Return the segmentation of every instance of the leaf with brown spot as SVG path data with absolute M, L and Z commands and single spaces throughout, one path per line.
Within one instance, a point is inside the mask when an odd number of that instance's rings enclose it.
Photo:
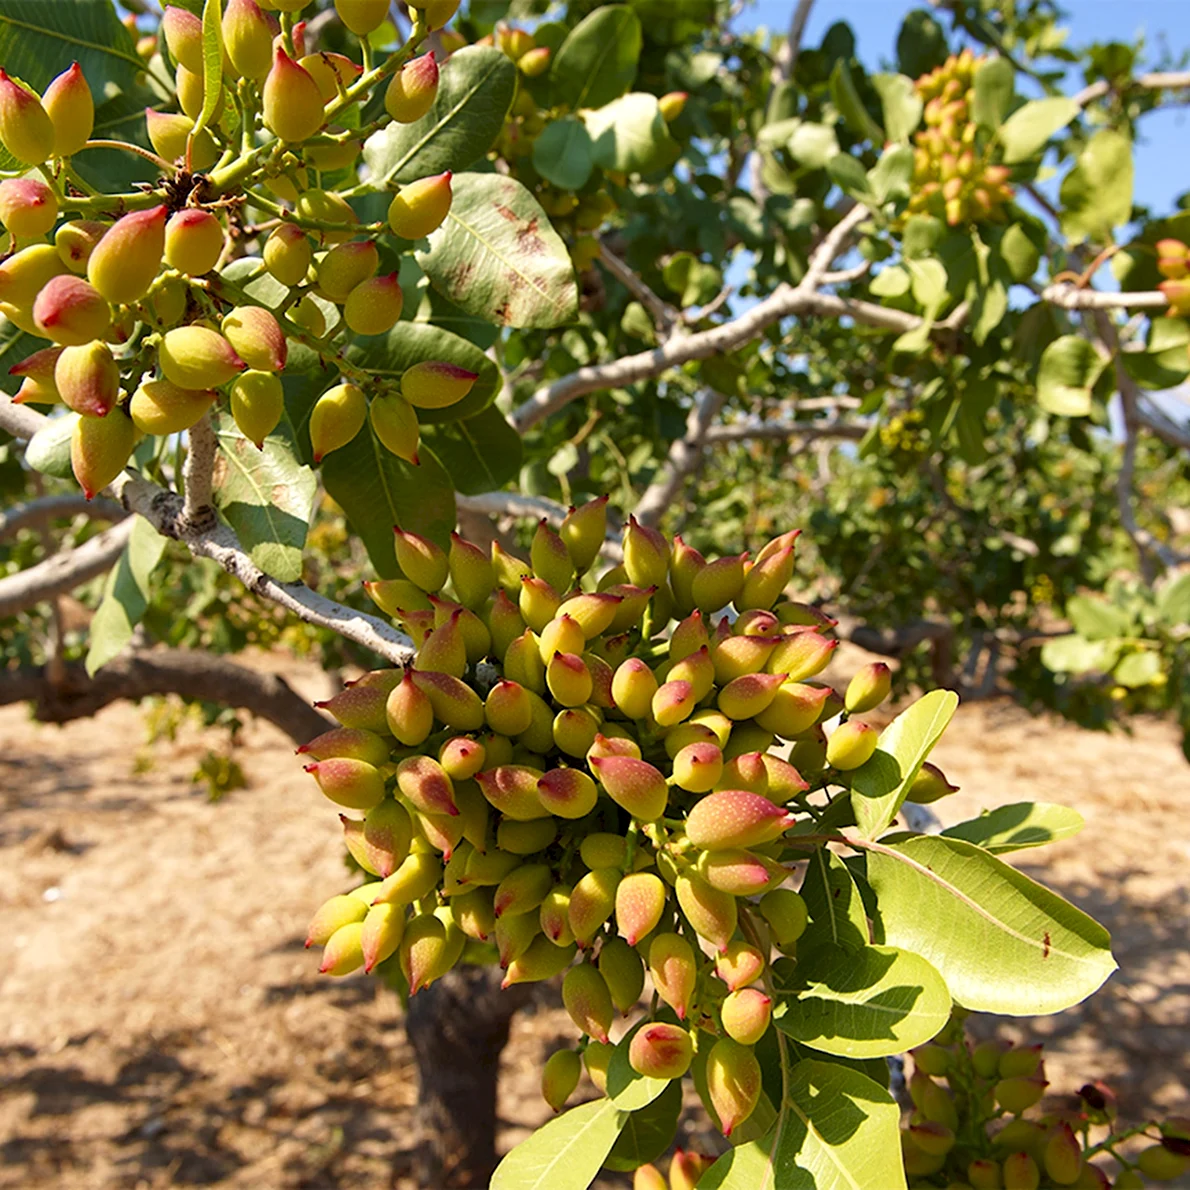
M 573 266 L 565 246 L 531 193 L 516 180 L 495 174 L 464 173 L 454 179 L 454 201 L 446 222 L 429 237 L 429 249 L 418 253 L 417 260 L 437 290 L 468 313 L 506 326 L 550 329 L 577 318 L 578 295 Z

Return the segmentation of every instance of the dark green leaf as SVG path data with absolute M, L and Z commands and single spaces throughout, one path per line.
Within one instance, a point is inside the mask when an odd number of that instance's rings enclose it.
M 554 103 L 574 109 L 600 108 L 623 95 L 635 79 L 642 42 L 641 21 L 633 10 L 624 5 L 605 5 L 597 9 L 581 21 L 570 33 L 552 60 L 551 79 Z
M 645 1107 L 629 1114 L 622 1130 L 605 1163 L 605 1168 L 616 1171 L 631 1171 L 648 1162 L 655 1161 L 665 1153 L 673 1141 L 682 1107 L 682 1084 L 679 1079 L 668 1082 L 661 1095 Z
M 832 99 L 847 125 L 855 132 L 875 145 L 882 145 L 885 140 L 884 133 L 872 118 L 861 99 L 846 62 L 841 58 L 836 62 L 830 78 L 830 90 Z
M 907 143 L 920 122 L 923 108 L 923 103 L 915 88 L 913 80 L 902 74 L 879 74 L 872 75 L 872 83 L 882 100 L 884 129 L 888 140 Z
M 343 509 L 356 533 L 363 541 L 378 575 L 383 578 L 399 577 L 400 571 L 396 561 L 393 540 L 394 525 L 431 538 L 445 548 L 456 521 L 454 491 L 446 472 L 429 447 L 419 452 L 421 464 L 415 467 L 392 454 L 376 440 L 367 425 L 350 444 L 327 455 L 321 466 L 326 491 Z
M 577 117 L 569 116 L 549 123 L 533 144 L 533 165 L 539 174 L 554 185 L 565 190 L 579 190 L 586 184 L 593 168 L 591 139 L 584 124 Z
M 424 426 L 422 435 L 446 469 L 457 491 L 469 495 L 499 490 L 516 478 L 522 463 L 522 440 L 496 407 L 490 406 L 485 411 L 469 419 L 438 426 Z
M 464 310 L 503 326 L 550 328 L 567 323 L 577 315 L 578 296 L 573 267 L 565 245 L 532 195 L 517 180 L 495 174 L 460 174 L 456 176 L 453 206 L 445 223 L 430 236 L 429 249 L 417 253 L 418 263 L 444 295 Z
M 69 479 L 73 477 L 70 457 L 71 441 L 74 425 L 80 415 L 67 411 L 64 415 L 53 418 L 34 434 L 25 447 L 25 461 L 37 471 L 56 478 Z
M 823 942 L 837 947 L 859 951 L 869 944 L 868 924 L 859 892 L 848 869 L 839 856 L 825 848 L 818 848 L 810 858 L 800 891 L 811 919 L 805 934 L 806 940 Z
M 197 136 L 199 132 L 206 128 L 214 116 L 220 102 L 223 77 L 222 5 L 220 0 L 205 0 L 202 18 L 202 44 L 204 101 L 191 136 Z
M 422 119 L 406 126 L 393 122 L 367 140 L 363 153 L 374 186 L 381 188 L 391 183 L 402 184 L 447 171 L 461 171 L 484 155 L 499 135 L 515 93 L 517 74 L 515 66 L 503 52 L 492 47 L 469 46 L 452 53 L 442 68 L 438 90 L 433 107 Z
M 1051 343 L 1042 354 L 1037 383 L 1038 402 L 1043 410 L 1056 414 L 1070 416 L 1087 416 L 1091 411 L 1091 391 L 1106 365 L 1092 344 L 1080 335 L 1065 335 Z
M 984 61 L 977 69 L 974 76 L 971 115 L 974 123 L 991 130 L 999 129 L 1007 117 L 1012 105 L 1014 93 L 1015 72 L 1011 63 L 1005 57 L 995 57 Z
M 1162 622 L 1169 627 L 1185 629 L 1190 626 L 1190 572 L 1165 584 L 1161 589 L 1157 598 L 1157 611 Z

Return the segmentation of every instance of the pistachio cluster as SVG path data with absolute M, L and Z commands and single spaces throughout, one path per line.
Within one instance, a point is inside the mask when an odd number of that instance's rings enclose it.
M 988 150 L 980 145 L 971 113 L 974 74 L 985 59 L 975 57 L 968 48 L 915 81 L 916 91 L 924 102 L 924 120 L 926 127 L 915 134 L 913 193 L 909 203 L 909 213 L 934 214 L 951 226 L 997 219 L 1014 192 L 1008 182 L 1011 172 L 1007 166 L 992 163 Z
M 438 69 L 432 54 L 411 58 L 414 44 L 370 72 L 342 54 L 304 52 L 304 26 L 292 21 L 303 0 L 228 0 L 220 28 L 224 64 L 212 118 L 204 89 L 203 22 L 186 8 L 166 7 L 161 24 L 162 40 L 175 69 L 177 111 L 146 111 L 147 132 L 161 166 L 171 171 L 156 191 L 122 196 L 95 195 L 77 185 L 70 159 L 91 144 L 95 102 L 77 62 L 39 95 L 0 69 L 0 142 L 25 166 L 37 166 L 42 174 L 0 181 L 0 219 L 7 230 L 9 254 L 0 263 L 0 311 L 21 330 L 52 343 L 10 369 L 22 382 L 16 401 L 67 405 L 77 416 L 72 439 L 72 469 L 88 498 L 117 478 L 142 435 L 169 435 L 190 428 L 224 399 L 242 433 L 259 447 L 277 426 L 284 410 L 281 379 L 292 340 L 312 348 L 340 375 L 315 404 L 309 428 L 315 461 L 352 440 L 368 419 L 384 447 L 416 464 L 419 408 L 441 408 L 463 399 L 477 375 L 443 361 L 421 361 L 398 378 L 377 376 L 341 357 L 344 338 L 386 334 L 402 316 L 403 296 L 396 271 L 382 276 L 375 233 L 363 238 L 358 215 L 342 195 L 316 184 L 323 173 L 355 168 L 362 147 L 358 105 L 386 78 L 384 122 L 412 123 L 427 113 L 438 91 Z M 409 183 L 393 194 L 386 221 L 399 251 L 438 228 L 452 206 L 451 177 L 448 173 Z M 387 18 L 388 4 L 367 0 L 336 0 L 347 27 L 363 39 Z M 229 260 L 246 252 L 243 209 L 259 208 L 275 217 L 254 236 L 260 258 L 234 281 L 223 270 Z M 459 0 L 429 0 L 418 6 L 417 38 L 449 21 Z M 251 283 L 264 277 L 276 283 L 266 303 Z
M 1180 1116 L 1121 1130 L 1116 1097 L 1103 1082 L 1091 1082 L 1079 1089 L 1077 1107 L 1029 1116 L 1048 1088 L 1041 1044 L 1017 1046 L 994 1039 L 973 1044 L 965 1037 L 962 1023 L 965 1013 L 957 1009 L 946 1029 L 931 1042 L 911 1052 L 915 1069 L 907 1085 L 914 1109 L 902 1134 L 902 1149 L 910 1186 L 933 1186 L 947 1179 L 950 1190 L 1061 1190 L 1136 1190 L 1150 1181 L 1172 1181 L 1190 1170 L 1190 1120 Z M 1120 1152 L 1120 1142 L 1130 1136 L 1144 1136 L 1151 1142 L 1130 1158 Z M 1119 1166 L 1112 1181 L 1103 1166 L 1087 1158 L 1108 1152 Z
M 323 947 L 322 971 L 334 974 L 397 967 L 415 994 L 466 957 L 499 961 L 506 986 L 561 975 L 564 1005 L 585 1039 L 582 1049 L 553 1055 L 544 1069 L 543 1094 L 559 1110 L 574 1090 L 583 1064 L 598 1087 L 605 1085 L 615 1013 L 634 1013 L 648 978 L 656 995 L 631 1036 L 630 1063 L 641 1074 L 676 1080 L 686 1074 L 697 1048 L 706 1048 L 709 1098 L 725 1134 L 749 1117 L 760 1091 L 760 1068 L 752 1048 L 769 1027 L 773 999 L 763 986 L 774 951 L 791 954 L 808 921 L 805 903 L 787 884 L 791 833 L 813 821 L 809 798 L 829 785 L 844 786 L 877 747 L 876 729 L 853 716 L 877 708 L 891 690 L 888 666 L 870 664 L 850 682 L 843 697 L 815 678 L 833 654 L 832 620 L 813 606 L 783 598 L 793 575 L 796 531 L 774 539 L 758 552 L 708 561 L 696 549 L 631 520 L 623 536 L 623 562 L 591 576 L 605 543 L 606 498 L 572 510 L 557 531 L 538 525 L 527 562 L 494 545 L 490 554 L 455 535 L 449 550 L 398 528 L 395 553 L 405 578 L 368 583 L 369 594 L 416 641 L 418 654 L 407 668 L 371 672 L 323 705 L 342 724 L 301 749 L 323 793 L 343 808 L 347 848 L 374 881 L 325 903 L 310 926 L 309 944 Z M 910 796 L 929 801 L 952 789 L 936 768 L 926 768 Z M 828 737 L 823 724 L 843 716 Z

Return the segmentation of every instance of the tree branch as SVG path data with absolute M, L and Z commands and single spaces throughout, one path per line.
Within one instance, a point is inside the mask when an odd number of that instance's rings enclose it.
M 213 487 L 214 467 L 217 450 L 217 441 L 212 423 L 208 412 L 188 430 L 188 452 L 183 466 L 184 494 L 183 516 L 194 526 L 208 526 L 216 520 L 213 504 Z
M 0 705 L 32 701 L 35 718 L 40 722 L 61 724 L 93 715 L 107 705 L 118 700 L 136 701 L 151 695 L 177 694 L 183 697 L 246 709 L 271 723 L 300 745 L 328 728 L 329 722 L 281 678 L 204 652 L 170 649 L 121 653 L 91 678 L 80 664 L 68 667 L 61 684 L 51 684 L 44 670 L 30 667 L 0 672 Z
M 111 501 L 100 498 L 88 502 L 81 494 L 64 494 L 42 497 L 0 512 L 0 539 L 14 534 L 24 529 L 39 527 L 51 520 L 86 514 L 91 520 L 121 521 L 127 514 L 120 506 Z
M 233 530 L 211 513 L 205 524 L 187 515 L 182 498 L 126 470 L 107 489 L 127 511 L 143 516 L 163 535 L 183 543 L 195 556 L 213 559 L 254 593 L 275 602 L 304 621 L 330 629 L 397 665 L 405 663 L 413 654 L 412 640 L 384 621 L 323 597 L 300 582 L 282 583 L 263 573 L 251 560 Z M 60 555 L 0 582 L 0 596 L 10 583 L 13 591 L 25 591 L 31 574 L 40 574 L 39 597 L 60 593 L 85 580 L 79 576 L 77 558 L 81 550 L 97 551 L 94 542 L 120 534 L 120 550 L 131 528 L 131 522 L 122 522 L 79 549 Z M 48 420 L 45 416 L 16 406 L 6 397 L 0 403 L 0 425 L 21 438 L 31 437 Z M 61 585 L 46 581 L 52 567 L 64 568 L 70 577 L 61 579 Z M 120 551 L 115 549 L 102 565 L 85 573 L 88 578 L 113 564 Z M 0 598 L 0 616 L 5 605 Z
M 704 443 L 712 423 L 719 413 L 726 399 L 724 395 L 713 390 L 706 390 L 693 405 L 687 419 L 685 435 L 672 443 L 666 460 L 656 478 L 643 494 L 635 509 L 636 519 L 647 526 L 655 526 L 677 495 L 689 475 L 697 468 L 702 457 Z
M 600 261 L 611 275 L 642 303 L 648 311 L 662 337 L 670 334 L 679 317 L 679 311 L 656 294 L 630 266 L 611 251 L 606 244 L 600 244 Z
M 832 423 L 760 422 L 727 425 L 712 428 L 706 435 L 707 444 L 762 439 L 781 439 L 801 437 L 809 441 L 814 439 L 833 438 L 855 441 L 861 441 L 868 431 L 863 426 Z
M 800 0 L 793 14 L 789 35 L 777 58 L 777 73 L 779 82 L 786 82 L 792 78 L 800 52 L 801 44 L 813 5 L 814 0 Z
M 1150 90 L 1167 89 L 1181 89 L 1190 88 L 1190 72 L 1150 72 L 1129 81 L 1124 89 L 1128 87 L 1137 87 Z M 1074 96 L 1074 102 L 1080 106 L 1084 106 L 1116 89 L 1108 80 L 1101 80 L 1086 87 Z
M 603 364 L 584 367 L 543 387 L 511 413 L 511 422 L 520 434 L 585 394 L 653 378 L 681 364 L 727 353 L 761 335 L 771 325 L 788 316 L 807 313 L 852 318 L 860 322 L 903 333 L 921 326 L 921 318 L 874 304 L 815 292 L 830 264 L 868 213 L 863 205 L 856 205 L 832 228 L 812 256 L 807 272 L 798 286 L 779 285 L 769 297 L 735 319 L 698 333 L 668 340 L 654 349 Z
M 1071 310 L 1150 309 L 1163 309 L 1169 306 L 1169 299 L 1159 291 L 1147 291 L 1127 293 L 1107 292 L 1078 287 L 1070 283 L 1059 283 L 1045 288 L 1041 295 L 1044 300 L 1061 308 Z
M 130 535 L 133 521 L 124 520 L 74 549 L 51 555 L 39 563 L 0 580 L 0 618 L 14 614 L 39 602 L 70 591 L 94 577 L 107 571 L 116 563 Z

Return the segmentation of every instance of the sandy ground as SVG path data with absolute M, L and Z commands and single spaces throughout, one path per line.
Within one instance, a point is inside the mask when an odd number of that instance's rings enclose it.
M 0 711 L 0 1187 L 28 1190 L 136 1190 L 205 1185 L 261 1190 L 407 1186 L 416 1086 L 397 999 L 365 977 L 323 980 L 300 942 L 313 907 L 346 884 L 335 817 L 293 760 L 290 742 L 265 724 L 250 724 L 240 756 L 251 786 L 212 806 L 190 780 L 210 741 L 193 729 L 147 750 L 153 765 L 138 773 L 146 748 L 143 714 L 118 704 L 94 719 L 59 728 L 31 724 L 22 707 Z M 963 708 L 934 756 L 963 790 L 940 807 L 945 822 L 959 821 L 986 806 L 1028 799 L 1065 801 L 1087 816 L 1087 834 L 1016 860 L 1111 927 L 1121 970 L 1089 1004 L 1054 1018 L 1005 1024 L 1006 1035 L 1046 1039 L 1051 1091 L 1069 1093 L 1089 1077 L 1103 1076 L 1117 1088 L 1127 1118 L 1190 1109 L 1190 906 L 1188 902 L 1190 774 L 1170 724 L 1142 722 L 1132 736 L 1092 734 L 997 703 Z M 500 1093 L 507 1146 L 549 1115 L 537 1092 L 539 1062 L 572 1028 L 560 1009 L 547 1005 L 516 1019 Z M 311 698 L 326 694 L 322 674 L 288 670 Z

